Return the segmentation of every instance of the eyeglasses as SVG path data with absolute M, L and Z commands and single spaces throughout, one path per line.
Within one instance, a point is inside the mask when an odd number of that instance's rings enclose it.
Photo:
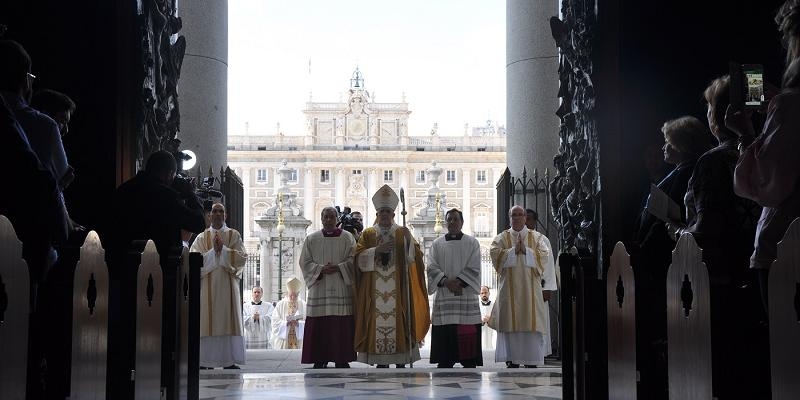
M 511 217 L 526 217 L 526 214 L 518 213 L 513 213 L 512 212 Z
M 29 78 L 32 80 L 35 80 L 37 77 L 33 74 L 29 72 L 26 73 L 28 77 Z

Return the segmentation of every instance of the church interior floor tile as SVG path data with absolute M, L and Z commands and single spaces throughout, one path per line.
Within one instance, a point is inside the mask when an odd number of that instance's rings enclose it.
M 430 369 L 395 372 L 378 371 L 366 368 L 362 371 L 354 370 L 346 371 L 338 370 L 309 373 L 282 373 L 278 372 L 226 374 L 223 378 L 216 374 L 201 375 L 200 386 L 200 398 L 208 400 L 307 399 L 377 399 L 381 400 L 402 399 L 450 399 L 454 400 L 481 399 L 561 399 L 561 373 L 542 369 L 517 371 L 513 372 L 476 370 L 468 372 Z

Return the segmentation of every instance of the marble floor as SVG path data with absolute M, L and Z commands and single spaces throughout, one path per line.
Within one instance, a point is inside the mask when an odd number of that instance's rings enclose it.
M 493 362 L 494 356 L 492 351 L 484 352 L 485 365 L 476 369 L 437 369 L 427 360 L 427 352 L 422 352 L 423 359 L 414 364 L 414 368 L 398 369 L 378 369 L 357 362 L 351 363 L 351 369 L 313 369 L 299 363 L 300 350 L 247 350 L 248 362 L 239 370 L 226 370 L 218 369 L 201 371 L 200 382 L 200 399 L 217 400 L 298 399 L 449 399 L 561 399 L 562 385 L 560 364 L 548 361 L 544 367 L 533 369 L 508 369 L 502 364 Z

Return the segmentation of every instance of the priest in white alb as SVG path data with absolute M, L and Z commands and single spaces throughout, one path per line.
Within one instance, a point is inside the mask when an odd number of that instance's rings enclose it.
M 308 235 L 303 245 L 300 258 L 300 265 L 307 287 L 305 338 L 302 352 L 301 363 L 314 365 L 313 368 L 326 368 L 329 361 L 333 362 L 336 368 L 349 368 L 349 362 L 357 360 L 353 346 L 354 336 L 353 298 L 353 256 L 355 248 L 355 239 L 349 232 L 337 227 L 338 213 L 334 207 L 324 207 L 321 213 L 322 229 Z
M 203 265 L 201 269 L 200 312 L 200 367 L 205 368 L 223 367 L 229 369 L 238 369 L 237 364 L 245 364 L 245 348 L 242 324 L 241 298 L 239 292 L 239 282 L 246 260 L 246 253 L 239 232 L 226 226 L 225 221 L 225 207 L 219 203 L 214 203 L 211 212 L 211 226 L 197 236 L 191 247 L 191 251 L 203 254 Z
M 481 313 L 477 302 L 480 286 L 481 266 L 480 245 L 476 238 L 462 233 L 463 219 L 462 212 L 454 208 L 445 213 L 445 220 L 448 232 L 434 240 L 426 258 L 426 266 L 429 295 L 434 295 L 432 309 L 432 325 L 430 363 L 437 363 L 437 368 L 452 368 L 455 363 L 460 363 L 465 369 L 483 365 L 481 339 Z
M 526 227 L 526 210 L 519 206 L 513 206 L 509 212 L 511 227 L 494 238 L 490 251 L 492 263 L 498 275 L 498 292 L 488 324 L 497 331 L 497 340 L 494 360 L 505 363 L 510 368 L 517 368 L 521 365 L 531 368 L 544 364 L 545 348 L 545 336 L 548 330 L 546 315 L 548 311 L 542 295 L 542 280 L 547 268 L 554 270 L 553 256 L 546 239 L 543 235 Z

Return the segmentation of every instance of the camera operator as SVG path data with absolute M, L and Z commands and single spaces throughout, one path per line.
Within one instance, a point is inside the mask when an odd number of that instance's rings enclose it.
M 113 293 L 109 300 L 109 351 L 115 354 L 109 365 L 109 386 L 113 392 L 111 398 L 125 398 L 125 393 L 132 393 L 133 389 L 130 385 L 130 371 L 133 366 L 132 346 L 134 342 L 136 277 L 137 270 L 128 259 L 131 243 L 135 240 L 153 240 L 162 261 L 169 260 L 170 248 L 182 246 L 181 230 L 197 233 L 206 229 L 201 205 L 190 182 L 184 179 L 174 180 L 177 168 L 175 159 L 169 152 L 161 150 L 151 154 L 147 160 L 145 169 L 119 187 L 114 194 L 112 212 L 108 219 L 106 248 L 109 265 L 110 293 Z
M 113 256 L 116 251 L 124 252 L 133 240 L 154 240 L 162 259 L 166 259 L 170 246 L 181 246 L 180 229 L 196 233 L 202 232 L 205 228 L 201 204 L 190 181 L 185 179 L 176 179 L 176 163 L 174 157 L 168 151 L 158 151 L 149 156 L 145 169 L 117 188 L 114 198 L 114 217 L 113 226 L 108 229 L 111 240 L 109 251 Z
M 361 213 L 357 211 L 351 212 L 351 207 L 344 207 L 344 211 L 340 211 L 337 205 L 336 209 L 339 214 L 339 221 L 336 226 L 352 234 L 357 241 L 363 229 L 363 219 Z

